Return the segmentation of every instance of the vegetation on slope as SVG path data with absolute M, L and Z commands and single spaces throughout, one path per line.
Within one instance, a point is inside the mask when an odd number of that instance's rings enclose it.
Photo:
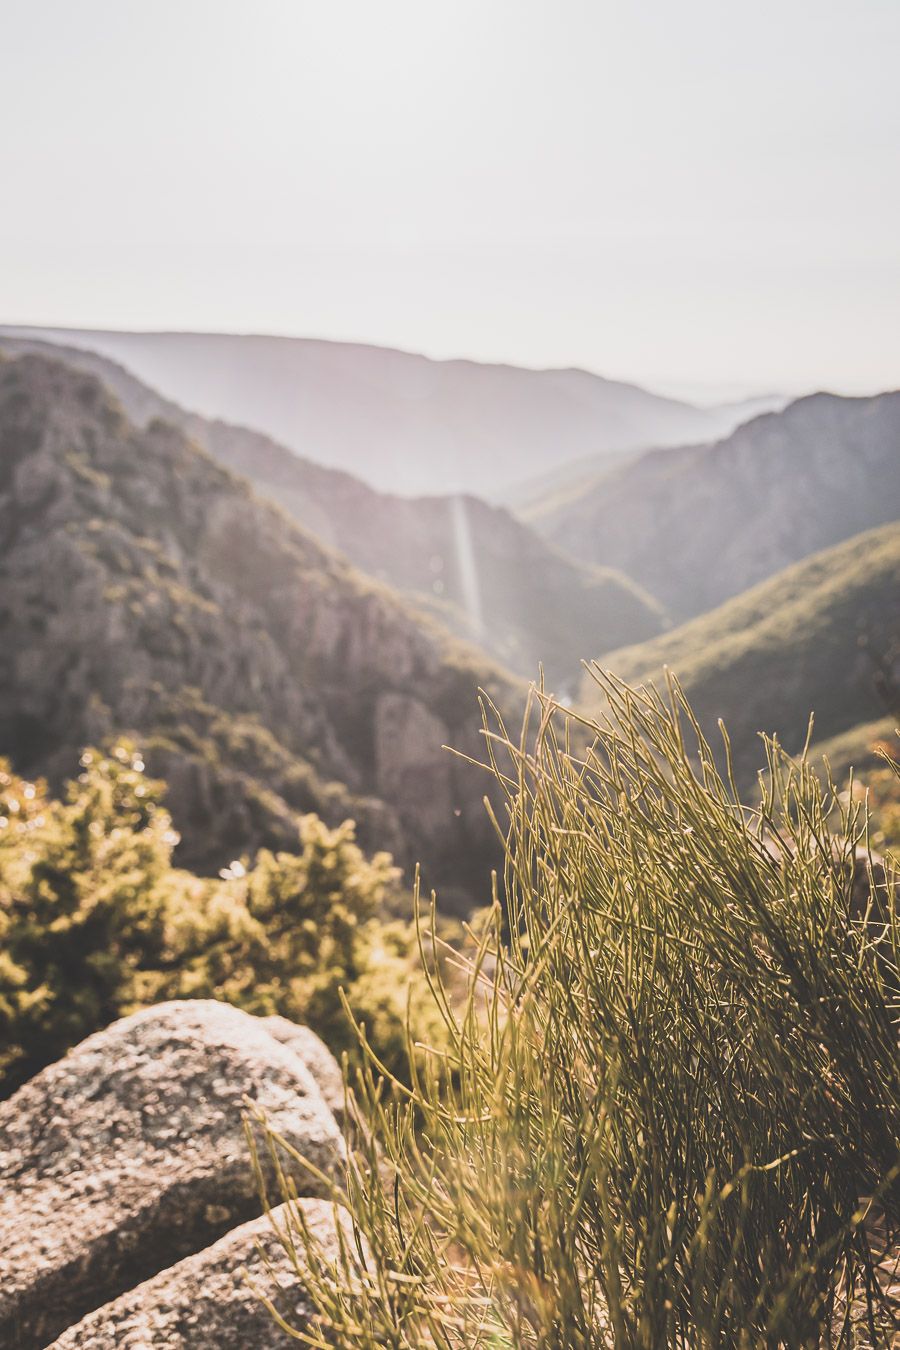
M 386 853 L 365 857 L 354 840 L 352 823 L 329 829 L 315 815 L 300 818 L 292 852 L 260 851 L 253 862 L 236 858 L 217 878 L 201 878 L 172 865 L 177 835 L 162 802 L 165 785 L 149 777 L 135 745 L 119 741 L 108 755 L 86 750 L 82 771 L 60 800 L 48 796 L 45 783 L 25 781 L 0 762 L 0 1092 L 8 1092 L 87 1035 L 145 1004 L 167 998 L 217 997 L 255 1014 L 278 1013 L 314 1028 L 337 1053 L 353 1047 L 352 1029 L 339 1002 L 342 987 L 354 998 L 380 1056 L 393 1067 L 402 1067 L 407 1010 L 422 1039 L 435 1038 L 437 1020 L 426 1005 L 424 979 L 413 959 L 415 943 L 410 923 L 389 916 L 401 908 L 398 871 Z
M 335 1195 L 350 1208 L 357 1236 L 330 1261 L 297 1213 L 283 1237 L 321 1314 L 317 1346 L 522 1350 L 695 1350 L 699 1347 L 888 1347 L 899 1328 L 897 1293 L 880 1261 L 900 1223 L 900 922 L 894 871 L 886 876 L 867 856 L 868 821 L 857 803 L 841 807 L 811 769 L 770 747 L 770 785 L 759 807 L 740 803 L 676 688 L 671 705 L 608 682 L 612 723 L 588 725 L 593 747 L 585 757 L 569 750 L 572 717 L 541 697 L 531 727 L 511 742 L 493 718 L 492 764 L 505 794 L 508 914 L 495 913 L 469 971 L 469 999 L 460 1013 L 437 983 L 432 992 L 451 1044 L 412 1076 L 412 1089 L 387 1085 L 374 1056 L 359 1080 L 346 1179 Z M 303 1165 L 270 1136 L 269 1145 L 288 1169 Z M 864 897 L 855 881 L 863 860 Z
M 792 567 L 715 610 L 651 642 L 604 656 L 603 665 L 631 684 L 662 683 L 666 666 L 676 673 L 706 731 L 713 732 L 719 717 L 727 724 L 737 771 L 745 783 L 763 763 L 763 752 L 757 736 L 760 730 L 777 736 L 790 752 L 802 749 L 812 712 L 816 739 L 828 739 L 887 712 L 882 690 L 884 662 L 896 660 L 888 648 L 900 622 L 900 524 L 865 533 Z M 586 704 L 598 708 L 602 696 L 589 678 L 583 689 Z

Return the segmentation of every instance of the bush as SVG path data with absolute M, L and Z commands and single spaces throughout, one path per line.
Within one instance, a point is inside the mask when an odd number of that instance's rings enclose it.
M 253 863 L 238 859 L 216 879 L 196 876 L 171 865 L 178 837 L 162 804 L 165 784 L 148 778 L 137 747 L 122 741 L 107 754 L 86 750 L 80 775 L 60 801 L 49 798 L 45 784 L 26 782 L 0 761 L 0 1088 L 6 1093 L 85 1036 L 138 1007 L 160 999 L 198 996 L 222 998 L 252 1013 L 278 1013 L 313 1027 L 337 1053 L 357 1044 L 340 1002 L 343 987 L 369 1022 L 374 1045 L 392 1070 L 401 1071 L 405 1058 L 407 1007 L 419 1034 L 429 1039 L 435 1023 L 417 965 L 412 925 L 381 917 L 387 905 L 396 913 L 400 900 L 399 873 L 385 853 L 367 859 L 355 843 L 352 822 L 330 830 L 317 816 L 300 817 L 297 854 L 260 852 Z
M 389 904 L 396 908 L 400 873 L 386 852 L 366 858 L 355 842 L 352 821 L 331 830 L 314 814 L 300 818 L 298 854 L 260 850 L 251 869 L 238 860 L 223 872 L 221 882 L 207 887 L 203 903 L 189 896 L 171 909 L 170 935 L 175 957 L 173 975 L 163 983 L 158 997 L 219 997 L 257 1015 L 277 1013 L 315 1028 L 336 1053 L 358 1048 L 353 1026 L 342 1005 L 342 992 L 359 1010 L 381 1057 L 398 1072 L 405 1062 L 407 1002 L 419 1034 L 427 1036 L 436 1021 L 423 995 L 426 987 L 418 968 L 412 924 L 383 918 Z
M 510 741 L 492 711 L 489 724 L 490 765 L 506 796 L 506 916 L 497 905 L 469 965 L 467 999 L 459 1012 L 438 982 L 432 990 L 451 1048 L 410 1064 L 412 1086 L 386 1081 L 372 1058 L 356 1078 L 346 1179 L 334 1198 L 347 1205 L 359 1238 L 330 1263 L 296 1213 L 284 1238 L 320 1313 L 320 1346 L 618 1348 L 890 1344 L 891 1311 L 879 1288 L 878 1258 L 900 1222 L 900 1072 L 897 989 L 900 942 L 893 873 L 869 872 L 866 903 L 859 904 L 858 850 L 868 848 L 866 812 L 771 745 L 761 806 L 743 807 L 674 684 L 668 701 L 604 679 L 611 720 L 586 724 L 537 694 L 522 740 Z M 270 1135 L 268 1145 L 286 1168 L 303 1165 Z M 836 808 L 841 831 L 830 835 L 826 823 Z
M 87 750 L 79 779 L 69 785 L 65 801 L 50 800 L 44 783 L 28 784 L 0 761 L 0 1072 L 7 1089 L 57 1057 L 76 1041 L 152 995 L 154 971 L 166 954 L 166 917 L 173 885 L 170 873 L 171 850 L 176 839 L 166 813 L 157 809 L 163 785 L 147 778 L 136 748 L 123 742 L 108 758 Z

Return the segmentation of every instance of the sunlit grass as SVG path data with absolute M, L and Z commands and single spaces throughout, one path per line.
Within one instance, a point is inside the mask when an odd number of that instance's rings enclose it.
M 589 725 L 535 693 L 521 738 L 510 740 L 493 708 L 486 708 L 487 759 L 505 797 L 503 907 L 496 901 L 467 962 L 467 996 L 460 1004 L 437 982 L 431 991 L 449 1033 L 450 1053 L 410 1056 L 412 1089 L 388 1080 L 373 1054 L 353 1086 L 346 1180 L 335 1197 L 349 1208 L 357 1238 L 331 1263 L 298 1217 L 287 1240 L 319 1311 L 321 1331 L 298 1336 L 313 1345 L 559 1348 L 890 1345 L 891 1308 L 878 1283 L 877 1262 L 900 1217 L 900 1064 L 898 1049 L 900 924 L 892 903 L 894 869 L 871 871 L 861 906 L 858 855 L 869 847 L 864 804 L 823 784 L 809 762 L 793 762 L 770 744 L 761 806 L 742 806 L 674 684 L 666 699 L 603 680 L 609 720 Z

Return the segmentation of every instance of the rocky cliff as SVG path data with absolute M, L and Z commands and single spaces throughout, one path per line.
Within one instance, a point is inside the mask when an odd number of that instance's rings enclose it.
M 182 858 L 192 865 L 215 866 L 263 842 L 286 847 L 295 842 L 295 812 L 316 810 L 331 822 L 354 815 L 365 846 L 392 848 L 405 864 L 422 859 L 450 902 L 483 897 L 494 846 L 482 804 L 485 781 L 441 748 L 445 744 L 478 751 L 476 686 L 487 687 L 502 703 L 517 704 L 519 692 L 503 672 L 407 607 L 394 593 L 357 573 L 172 428 L 160 423 L 135 429 L 97 380 L 34 355 L 0 363 L 0 747 L 23 772 L 59 779 L 73 771 L 81 746 L 127 730 L 135 733 L 171 789 L 170 805 L 183 838 Z

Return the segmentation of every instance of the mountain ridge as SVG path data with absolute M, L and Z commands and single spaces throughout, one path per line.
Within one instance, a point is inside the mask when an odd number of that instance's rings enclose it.
M 263 335 L 131 332 L 5 325 L 0 334 L 48 339 L 88 347 L 123 363 L 141 379 L 170 398 L 207 416 L 254 427 L 298 452 L 331 467 L 347 469 L 378 488 L 413 495 L 466 491 L 490 498 L 516 482 L 578 455 L 605 448 L 624 449 L 709 437 L 735 422 L 725 415 L 572 367 L 533 370 L 509 364 L 436 359 L 376 345 Z
M 794 401 L 782 412 L 763 413 L 716 442 L 648 451 L 605 476 L 602 481 L 541 515 L 533 512 L 529 521 L 550 539 L 565 540 L 566 547 L 582 560 L 619 568 L 654 595 L 678 621 L 706 611 L 804 557 L 900 516 L 900 392 L 890 391 L 872 397 L 848 398 L 821 392 Z
M 72 773 L 82 746 L 129 732 L 138 736 L 152 770 L 167 779 L 184 862 L 215 868 L 246 849 L 296 844 L 296 814 L 314 809 L 331 824 L 354 815 L 365 848 L 391 848 L 406 868 L 421 858 L 453 907 L 485 898 L 497 849 L 482 803 L 484 782 L 441 746 L 479 757 L 476 691 L 480 685 L 507 707 L 519 703 L 519 687 L 502 669 L 408 608 L 392 591 L 356 571 L 166 423 L 135 429 L 98 380 L 35 355 L 0 360 L 0 570 L 4 600 L 0 617 L 0 747 L 22 771 L 59 781 Z
M 0 338 L 0 350 L 14 356 L 25 350 L 58 359 L 97 376 L 118 398 L 131 420 L 144 427 L 155 417 L 172 422 L 228 468 L 251 481 L 258 492 L 275 501 L 300 524 L 367 573 L 399 589 L 462 638 L 483 647 L 489 655 L 525 678 L 534 678 L 542 664 L 550 682 L 571 690 L 579 677 L 583 635 L 603 633 L 607 650 L 653 636 L 666 626 L 659 606 L 636 585 L 614 571 L 577 562 L 505 510 L 467 494 L 450 497 L 406 497 L 380 492 L 345 471 L 324 467 L 283 447 L 264 434 L 190 412 L 146 386 L 122 366 L 98 354 L 39 341 Z

